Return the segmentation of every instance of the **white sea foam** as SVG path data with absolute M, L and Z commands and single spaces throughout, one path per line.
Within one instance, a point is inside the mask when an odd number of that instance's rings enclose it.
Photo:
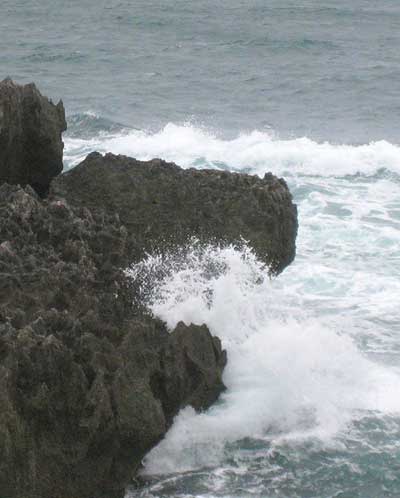
M 295 444 L 315 439 L 326 445 L 334 445 L 355 419 L 373 411 L 377 416 L 400 413 L 400 376 L 394 365 L 399 344 L 396 332 L 399 325 L 398 298 L 400 291 L 400 271 L 398 251 L 400 240 L 400 205 L 397 175 L 372 176 L 383 169 L 400 175 L 400 147 L 383 141 L 358 146 L 317 143 L 307 138 L 282 140 L 272 134 L 256 131 L 228 140 L 197 127 L 170 124 L 157 133 L 128 130 L 117 134 L 103 133 L 89 140 L 66 139 L 66 163 L 70 167 L 93 150 L 125 154 L 144 160 L 157 157 L 176 162 L 184 167 L 206 167 L 245 171 L 262 175 L 268 171 L 286 177 L 299 207 L 298 255 L 295 262 L 277 279 L 270 282 L 266 270 L 248 249 L 194 247 L 191 251 L 163 258 L 152 256 L 134 268 L 134 273 L 144 275 L 149 307 L 172 328 L 180 320 L 206 325 L 221 338 L 230 358 L 223 378 L 228 388 L 220 403 L 205 413 L 197 414 L 190 408 L 182 410 L 164 441 L 146 457 L 145 472 L 150 474 L 176 472 L 216 464 L 229 459 L 229 444 L 245 438 L 265 438 L 268 445 Z
M 398 316 L 398 297 L 400 290 L 400 272 L 398 256 L 400 209 L 397 179 L 383 175 L 373 179 L 369 178 L 383 168 L 400 174 L 400 148 L 387 142 L 378 142 L 358 147 L 316 143 L 308 139 L 284 140 L 259 132 L 244 134 L 233 140 L 223 140 L 198 128 L 169 125 L 158 134 L 132 133 L 112 138 L 105 148 L 146 159 L 152 156 L 160 156 L 186 166 L 238 169 L 262 174 L 270 170 L 287 178 L 299 208 L 298 254 L 295 262 L 276 280 L 270 281 L 264 268 L 248 250 L 210 248 L 201 250 L 197 246 L 183 258 L 150 258 L 134 269 L 138 272 L 147 272 L 153 285 L 149 304 L 154 314 L 165 320 L 171 328 L 179 321 L 206 323 L 214 334 L 219 336 L 228 352 L 229 362 L 224 375 L 227 390 L 220 404 L 199 415 L 189 408 L 180 413 L 164 441 L 147 456 L 145 472 L 150 474 L 181 471 L 216 464 L 227 458 L 227 444 L 246 438 L 265 438 L 272 445 L 288 442 L 292 445 L 315 437 L 325 445 L 337 444 L 338 437 L 355 419 L 373 411 L 378 414 L 400 413 L 399 389 L 400 379 L 398 372 L 386 362 L 378 363 L 378 354 L 392 354 L 399 341 L 393 332 Z
M 315 314 L 307 302 L 318 297 L 318 290 L 310 290 L 307 276 L 303 277 L 299 268 L 293 267 L 277 280 L 270 280 L 265 269 L 248 249 L 194 247 L 185 257 L 150 257 L 134 269 L 135 274 L 147 271 L 153 290 L 149 303 L 154 314 L 165 320 L 172 329 L 180 319 L 190 323 L 207 324 L 212 333 L 219 336 L 228 352 L 229 361 L 224 375 L 227 391 L 222 397 L 222 402 L 203 414 L 196 414 L 190 407 L 182 411 L 165 439 L 146 459 L 146 472 L 152 474 L 182 471 L 219 463 L 224 457 L 226 444 L 248 437 L 268 439 L 272 444 L 284 441 L 296 442 L 312 437 L 331 444 L 335 436 L 348 422 L 370 410 L 386 413 L 400 413 L 400 377 L 394 372 L 367 359 L 360 351 L 347 332 L 353 326 L 351 316 L 343 321 L 324 319 Z M 163 277 L 159 279 L 161 269 Z
M 73 138 L 66 138 L 65 161 L 68 168 L 82 160 L 90 151 L 109 152 L 131 156 L 143 160 L 159 157 L 177 163 L 183 167 L 207 167 L 246 170 L 261 175 L 268 171 L 281 175 L 297 175 L 340 176 L 357 174 L 372 175 L 383 168 L 400 174 L 400 147 L 383 140 L 363 145 L 336 145 L 328 143 L 318 143 L 308 138 L 301 138 L 286 140 L 279 139 L 271 133 L 259 131 L 243 133 L 233 139 L 224 139 L 204 129 L 190 125 L 178 125 L 169 123 L 160 132 L 152 133 L 136 130 L 129 130 L 116 134 L 105 133 L 88 140 Z

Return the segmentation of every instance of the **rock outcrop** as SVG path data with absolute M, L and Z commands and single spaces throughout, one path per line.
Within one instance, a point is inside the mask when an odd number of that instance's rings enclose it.
M 123 496 L 124 487 L 134 475 L 143 457 L 164 435 L 179 409 L 189 404 L 199 410 L 211 405 L 224 387 L 221 378 L 226 359 L 219 340 L 211 336 L 206 327 L 180 324 L 170 334 L 162 322 L 133 310 L 130 283 L 122 270 L 126 261 L 127 232 L 117 217 L 100 210 L 92 212 L 85 208 L 73 208 L 63 200 L 43 201 L 30 189 L 4 185 L 0 189 L 0 495 L 9 498 L 113 498 Z
M 53 182 L 51 192 L 55 197 L 67 199 L 72 205 L 93 208 L 103 207 L 107 213 L 117 213 L 132 238 L 128 242 L 132 259 L 140 259 L 147 252 L 186 243 L 189 237 L 195 236 L 202 241 L 238 242 L 241 237 L 248 241 L 260 258 L 268 264 L 273 275 L 279 273 L 294 259 L 297 228 L 297 211 L 285 181 L 267 173 L 263 179 L 255 176 L 211 170 L 183 170 L 176 165 L 157 159 L 145 162 L 126 157 L 109 154 L 104 156 L 94 153 L 74 169 L 60 176 Z
M 5 79 L 0 84 L 0 184 L 6 182 L 11 184 L 30 185 L 41 195 L 46 194 L 51 180 L 63 170 L 63 151 L 62 132 L 66 130 L 66 124 L 64 108 L 61 100 L 56 106 L 45 97 L 42 96 L 34 84 L 30 84 L 23 86 L 15 84 L 9 79 Z
M 140 305 L 133 305 L 138 283 L 123 271 L 150 251 L 160 251 L 183 245 L 193 236 L 204 242 L 230 243 L 245 238 L 276 275 L 294 259 L 297 228 L 296 206 L 284 181 L 267 174 L 264 178 L 214 171 L 181 170 L 178 166 L 158 160 L 143 162 L 121 156 L 92 154 L 72 171 L 54 178 L 62 169 L 62 132 L 66 127 L 62 102 L 55 106 L 39 93 L 34 84 L 21 87 L 6 79 L 0 85 L 0 496 L 6 498 L 121 498 L 126 485 L 135 475 L 143 457 L 165 434 L 179 410 L 188 404 L 199 410 L 209 407 L 224 389 L 222 378 L 226 355 L 218 338 L 212 336 L 206 327 L 179 323 L 174 331 L 167 331 L 165 324 L 147 314 Z

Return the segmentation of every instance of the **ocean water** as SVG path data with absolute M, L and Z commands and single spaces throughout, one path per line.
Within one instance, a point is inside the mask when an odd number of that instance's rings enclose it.
M 186 259 L 172 254 L 161 260 L 154 254 L 133 269 L 148 276 L 147 307 L 173 327 L 179 320 L 205 324 L 222 340 L 230 358 L 223 378 L 228 388 L 216 405 L 200 415 L 187 407 L 177 417 L 167 437 L 143 460 L 142 487 L 127 489 L 127 498 L 179 497 L 348 498 L 400 497 L 400 123 L 400 3 L 396 0 L 278 0 L 166 1 L 120 0 L 96 1 L 0 0 L 0 72 L 22 82 L 34 80 L 52 98 L 63 98 L 67 109 L 69 129 L 65 137 L 65 169 L 73 167 L 92 150 L 110 151 L 145 159 L 161 157 L 186 167 L 227 169 L 261 175 L 269 171 L 286 179 L 300 211 L 296 261 L 277 278 L 270 281 L 267 270 L 247 248 L 200 247 L 195 243 Z M 160 264 L 165 278 L 158 279 Z

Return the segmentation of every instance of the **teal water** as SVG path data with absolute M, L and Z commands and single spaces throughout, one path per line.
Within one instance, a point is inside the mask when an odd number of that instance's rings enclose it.
M 299 207 L 299 228 L 297 260 L 277 279 L 270 281 L 266 271 L 248 250 L 194 247 L 188 259 L 177 266 L 171 255 L 168 277 L 161 281 L 153 277 L 148 307 L 172 327 L 179 319 L 207 324 L 228 350 L 229 360 L 224 379 L 228 388 L 218 404 L 202 415 L 187 409 L 180 413 L 166 439 L 145 458 L 142 476 L 144 487 L 127 489 L 127 498 L 164 497 L 371 498 L 400 497 L 400 249 L 400 141 L 399 137 L 400 91 L 400 4 L 393 0 L 319 1 L 315 0 L 227 1 L 95 1 L 2 0 L 0 20 L 0 72 L 22 82 L 34 80 L 46 94 L 66 103 L 69 129 L 65 137 L 65 169 L 71 168 L 92 150 L 110 151 L 145 159 L 161 157 L 186 167 L 215 168 L 260 174 L 270 171 L 286 178 Z M 135 270 L 151 273 L 160 262 L 151 257 Z M 212 259 L 222 271 L 210 280 L 205 269 Z

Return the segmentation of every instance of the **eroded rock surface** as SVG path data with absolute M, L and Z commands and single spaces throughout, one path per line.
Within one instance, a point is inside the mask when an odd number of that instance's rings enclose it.
M 123 496 L 124 487 L 134 475 L 144 455 L 162 438 L 179 409 L 189 404 L 200 410 L 211 405 L 224 388 L 221 376 L 227 359 L 218 339 L 212 337 L 206 327 L 180 325 L 170 334 L 162 322 L 139 313 L 133 309 L 131 283 L 121 269 L 126 265 L 128 232 L 117 217 L 100 210 L 92 212 L 86 208 L 73 208 L 64 200 L 42 201 L 31 188 L 3 185 L 0 192 L 0 495 L 9 498 L 113 498 Z
M 34 84 L 22 85 L 15 84 L 11 79 L 5 79 L 0 84 L 0 184 L 6 182 L 11 184 L 30 185 L 41 195 L 46 194 L 51 180 L 63 170 L 63 151 L 62 132 L 66 130 L 66 124 L 64 108 L 61 100 L 56 106 L 40 93 Z
M 159 160 L 143 162 L 121 156 L 93 154 L 73 170 L 52 180 L 62 169 L 62 132 L 66 127 L 62 102 L 56 106 L 41 95 L 34 85 L 19 86 L 6 79 L 0 85 L 0 497 L 10 498 L 121 498 L 130 479 L 135 475 L 143 457 L 165 434 L 179 410 L 188 404 L 201 411 L 211 405 L 223 390 L 222 373 L 227 359 L 218 338 L 212 337 L 207 327 L 180 324 L 170 333 L 162 322 L 147 315 L 140 305 L 134 307 L 138 282 L 127 277 L 123 270 L 152 250 L 160 251 L 183 245 L 193 236 L 204 242 L 233 243 L 245 238 L 276 275 L 294 259 L 297 228 L 296 206 L 284 181 L 267 174 L 264 178 L 217 171 L 182 170 L 178 166 Z
M 51 186 L 54 196 L 66 198 L 72 205 L 93 208 L 103 207 L 108 213 L 117 213 L 130 234 L 134 234 L 134 240 L 130 241 L 132 257 L 139 259 L 147 252 L 185 244 L 190 236 L 195 236 L 204 241 L 236 242 L 242 237 L 249 242 L 260 258 L 269 265 L 273 274 L 278 273 L 294 260 L 297 229 L 297 211 L 286 183 L 269 173 L 262 179 L 256 176 L 212 170 L 183 170 L 176 165 L 157 159 L 147 162 L 110 154 L 103 156 L 95 152 L 74 169 L 58 177 Z

